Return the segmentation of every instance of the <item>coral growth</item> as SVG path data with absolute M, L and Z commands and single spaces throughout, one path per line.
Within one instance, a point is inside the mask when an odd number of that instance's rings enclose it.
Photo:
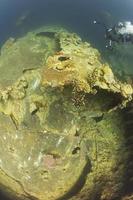
M 0 159 L 0 181 L 4 188 L 4 192 L 8 190 L 12 195 L 27 199 L 33 198 L 41 200 L 69 199 L 76 200 L 80 199 L 89 200 L 106 200 L 119 199 L 124 185 L 123 178 L 125 171 L 125 165 L 124 160 L 128 154 L 124 150 L 125 145 L 124 140 L 125 132 L 123 121 L 123 115 L 120 108 L 126 107 L 128 102 L 132 101 L 133 89 L 131 85 L 127 83 L 123 83 L 115 77 L 109 65 L 103 62 L 98 51 L 92 47 L 89 43 L 83 41 L 75 34 L 62 30 L 57 31 L 49 29 L 45 29 L 31 33 L 24 37 L 3 48 L 0 60 L 1 65 L 0 72 L 6 66 L 8 55 L 11 67 L 13 66 L 15 57 L 15 51 L 21 57 L 25 56 L 25 61 L 19 59 L 18 63 L 21 67 L 19 72 L 13 77 L 10 73 L 4 77 L 8 79 L 10 78 L 12 83 L 5 84 L 5 78 L 0 81 L 1 86 L 0 95 L 0 130 L 1 136 Z M 27 47 L 27 56 L 19 53 Z M 18 66 L 14 66 L 13 70 L 16 71 Z M 27 41 L 31 41 L 30 45 Z M 33 61 L 29 62 L 33 57 Z M 7 163 L 7 159 L 10 164 Z

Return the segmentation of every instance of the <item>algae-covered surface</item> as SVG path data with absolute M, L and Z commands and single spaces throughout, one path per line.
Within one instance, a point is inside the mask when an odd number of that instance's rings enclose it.
M 63 200 L 76 200 L 81 199 L 88 200 L 116 200 L 122 198 L 125 181 L 126 162 L 131 150 L 127 148 L 125 142 L 126 128 L 125 128 L 123 111 L 132 100 L 133 90 L 132 85 L 119 81 L 114 75 L 108 63 L 104 63 L 101 58 L 100 53 L 87 42 L 83 42 L 79 36 L 74 33 L 70 33 L 63 29 L 58 29 L 49 27 L 45 27 L 32 32 L 17 40 L 10 38 L 1 49 L 0 64 L 0 131 L 1 135 L 0 140 L 0 185 L 3 191 L 14 199 Z

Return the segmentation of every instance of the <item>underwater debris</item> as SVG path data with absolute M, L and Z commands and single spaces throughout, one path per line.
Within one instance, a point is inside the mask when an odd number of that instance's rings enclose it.
M 22 66 L 21 73 L 15 77 L 13 83 L 6 86 L 0 81 L 1 86 L 0 93 L 0 131 L 1 135 L 0 142 L 0 166 L 0 183 L 4 185 L 4 192 L 8 191 L 13 197 L 24 198 L 27 200 L 32 198 L 40 200 L 70 199 L 72 200 L 85 199 L 95 200 L 97 195 L 101 194 L 99 200 L 110 200 L 120 194 L 123 183 L 122 178 L 125 167 L 121 160 L 127 156 L 123 153 L 124 137 L 124 133 L 123 120 L 120 109 L 132 100 L 133 93 L 133 89 L 130 84 L 121 82 L 116 78 L 108 64 L 102 62 L 99 52 L 88 43 L 82 41 L 80 37 L 75 34 L 63 30 L 57 31 L 53 30 L 54 35 L 52 40 L 48 37 L 36 37 L 36 32 L 30 34 L 30 38 L 34 52 L 30 58 L 35 54 L 37 60 L 40 59 L 40 52 L 43 51 L 41 55 L 41 60 L 44 56 L 44 62 L 39 62 L 33 61 L 32 65 L 28 67 L 29 59 Z M 13 45 L 17 46 L 16 52 L 25 45 L 26 41 L 30 39 L 27 36 L 23 38 L 23 46 L 19 39 Z M 4 69 L 6 48 L 0 58 L 0 63 L 3 63 L 1 70 Z M 43 30 L 38 33 L 49 35 L 49 30 Z M 61 49 L 52 48 L 57 41 Z M 38 39 L 39 44 L 43 42 L 49 46 L 38 46 Z M 10 63 L 15 57 L 11 53 Z M 9 52 L 16 47 L 10 47 L 7 52 Z M 9 166 L 6 160 L 11 161 Z M 49 47 L 51 44 L 54 40 L 54 45 Z
M 59 41 L 55 38 L 41 37 L 36 37 L 36 32 L 30 32 L 23 37 L 16 40 L 12 38 L 9 38 L 1 48 L 0 71 L 1 76 L 0 81 L 0 85 L 4 86 L 3 87 L 12 85 L 22 74 L 22 73 L 28 69 L 33 69 L 40 68 L 45 64 L 46 60 L 50 55 L 54 55 L 56 51 L 60 51 Z
M 130 101 L 132 99 L 133 89 L 131 85 L 126 83 L 122 83 L 116 79 L 116 78 L 113 73 L 108 64 L 102 64 L 99 59 L 94 57 L 95 61 L 90 65 L 89 59 L 91 60 L 93 56 L 89 49 L 87 56 L 88 45 L 86 48 L 86 53 L 84 56 L 84 51 L 82 56 L 82 51 L 80 51 L 81 56 L 73 51 L 72 52 L 72 48 L 70 53 L 68 53 L 68 48 L 65 53 L 65 49 L 61 48 L 64 50 L 64 54 L 63 59 L 65 60 L 60 59 L 60 55 L 56 55 L 52 56 L 47 59 L 46 65 L 43 71 L 42 80 L 42 84 L 45 85 L 45 84 L 50 85 L 53 87 L 62 87 L 68 84 L 74 84 L 78 91 L 83 91 L 86 93 L 96 93 L 97 91 L 96 87 L 97 88 L 106 90 L 113 93 L 118 93 L 121 95 L 122 101 L 119 106 L 125 106 L 126 102 Z M 84 48 L 83 52 L 84 50 L 85 52 L 85 46 Z

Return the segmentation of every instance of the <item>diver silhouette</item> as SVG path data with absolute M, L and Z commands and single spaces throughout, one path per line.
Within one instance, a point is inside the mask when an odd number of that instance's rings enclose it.
M 110 28 L 107 28 L 106 24 L 105 24 L 102 22 L 94 20 L 93 23 L 95 24 L 99 24 L 103 26 L 105 30 L 105 37 L 107 41 L 106 49 L 107 48 L 112 49 L 113 47 L 113 43 L 123 44 L 126 43 L 132 43 L 133 45 L 133 24 L 129 21 L 121 22 L 117 22 L 119 23 Z

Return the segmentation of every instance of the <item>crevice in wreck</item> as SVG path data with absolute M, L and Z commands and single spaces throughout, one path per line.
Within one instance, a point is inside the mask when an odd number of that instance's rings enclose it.
M 87 162 L 79 178 L 75 184 L 65 195 L 60 198 L 56 199 L 59 200 L 68 200 L 75 195 L 76 195 L 80 192 L 84 185 L 88 174 L 91 170 L 91 163 L 88 157 L 87 159 L 86 157 L 87 161 Z
M 99 101 L 99 102 L 101 106 L 101 109 L 104 113 L 104 111 L 106 112 L 116 107 L 122 103 L 122 98 L 119 94 L 111 92 L 112 91 L 108 91 L 101 89 L 100 89 L 97 87 L 94 88 L 98 91 L 97 92 L 95 95 L 91 94 L 86 94 L 86 98 L 85 96 L 86 101 L 88 101 L 88 102 L 93 99 L 95 101 Z
M 133 194 L 133 102 L 129 103 L 128 107 L 123 110 L 122 112 L 123 118 L 123 122 L 125 126 L 125 136 L 124 134 L 125 142 L 125 147 L 124 151 L 126 154 L 126 160 L 124 160 L 125 167 L 123 181 L 124 183 L 122 191 L 123 191 L 123 196 L 130 196 L 130 194 Z

